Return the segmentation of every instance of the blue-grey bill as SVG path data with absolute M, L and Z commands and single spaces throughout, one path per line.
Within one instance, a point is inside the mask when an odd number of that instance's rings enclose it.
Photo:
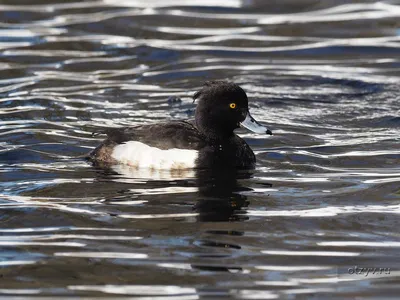
M 248 112 L 244 121 L 242 122 L 241 123 L 242 126 L 255 133 L 264 134 L 268 134 L 272 135 L 272 131 L 268 128 L 264 126 L 259 123 L 251 116 L 249 112 Z

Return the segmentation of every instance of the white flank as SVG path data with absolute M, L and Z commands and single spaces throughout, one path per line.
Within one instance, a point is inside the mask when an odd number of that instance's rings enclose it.
M 166 150 L 162 150 L 158 148 L 149 146 L 140 142 L 134 141 L 130 141 L 115 147 L 112 153 L 112 157 L 119 162 L 137 168 L 145 168 L 165 170 L 178 169 L 189 169 L 195 167 L 195 161 L 198 156 L 198 151 L 192 150 L 179 149 L 175 148 Z

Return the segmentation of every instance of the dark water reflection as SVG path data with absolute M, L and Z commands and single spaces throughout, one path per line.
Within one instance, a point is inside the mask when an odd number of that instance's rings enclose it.
M 217 298 L 272 299 L 278 298 L 323 299 L 398 297 L 400 272 L 399 249 L 400 176 L 399 125 L 399 62 L 400 5 L 398 1 L 286 1 L 227 0 L 216 5 L 214 1 L 48 1 L 10 1 L 0 3 L 0 297 L 4 299 L 38 297 L 126 297 L 186 299 Z M 174 173 L 132 169 L 122 166 L 96 167 L 77 157 L 95 147 L 102 138 L 91 133 L 106 128 L 193 117 L 194 105 L 191 96 L 204 80 L 228 79 L 239 83 L 248 93 L 253 116 L 272 127 L 275 136 L 267 137 L 239 131 L 256 152 L 257 168 L 250 172 L 223 171 Z

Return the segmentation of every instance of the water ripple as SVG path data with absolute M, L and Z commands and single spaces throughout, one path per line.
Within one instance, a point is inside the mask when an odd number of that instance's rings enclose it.
M 258 0 L 200 1 L 102 1 L 60 2 L 45 0 L 37 2 L 4 0 L 0 6 L 0 205 L 0 241 L 1 297 L 103 297 L 128 296 L 146 299 L 179 299 L 222 298 L 269 299 L 307 297 L 326 298 L 367 297 L 388 298 L 398 294 L 398 235 L 400 205 L 399 132 L 399 23 L 400 7 L 397 2 L 366 1 L 362 3 L 293 1 L 274 2 L 274 6 Z M 192 97 L 205 81 L 227 79 L 238 83 L 247 91 L 251 112 L 256 118 L 273 129 L 274 135 L 268 138 L 241 130 L 236 131 L 251 145 L 258 159 L 255 171 L 236 174 L 206 174 L 193 170 L 170 172 L 132 169 L 126 166 L 95 166 L 83 160 L 82 156 L 98 145 L 104 137 L 91 135 L 103 129 L 194 117 L 195 104 Z

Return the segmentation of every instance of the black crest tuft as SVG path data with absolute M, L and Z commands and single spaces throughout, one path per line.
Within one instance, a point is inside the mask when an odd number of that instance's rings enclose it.
M 200 98 L 205 91 L 215 87 L 220 86 L 227 85 L 225 86 L 233 85 L 235 84 L 222 80 L 210 80 L 212 81 L 208 81 L 204 82 L 203 87 L 202 89 L 196 92 L 195 93 L 193 96 L 193 103 L 199 98 Z

